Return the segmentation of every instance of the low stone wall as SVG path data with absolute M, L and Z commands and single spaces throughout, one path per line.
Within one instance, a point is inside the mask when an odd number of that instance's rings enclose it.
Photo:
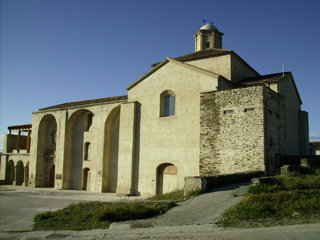
M 314 168 L 307 167 L 303 166 L 293 165 L 285 165 L 281 167 L 280 177 L 281 176 L 287 176 L 294 173 L 303 174 L 315 174 L 316 172 Z M 276 176 L 269 176 L 256 178 L 252 178 L 251 181 L 252 185 L 256 186 L 257 185 L 273 185 L 277 183 L 278 182 L 277 179 L 279 176 L 280 175 Z
M 308 167 L 315 168 L 320 168 L 320 156 L 280 156 L 280 166 L 288 165 L 292 165 Z
M 204 192 L 210 189 L 214 188 L 228 185 L 236 183 L 244 182 L 249 181 L 253 178 L 264 176 L 265 173 L 262 171 L 255 171 L 253 172 L 245 172 L 230 174 L 211 176 L 201 176 L 189 177 L 185 177 L 184 190 L 184 194 L 188 194 L 190 192 L 195 190 L 199 190 L 202 192 Z
M 302 164 L 301 166 L 293 165 L 285 165 L 281 167 L 281 171 L 280 174 L 283 175 L 288 175 L 293 173 L 304 174 L 315 174 L 315 169 L 313 168 L 311 168 Z

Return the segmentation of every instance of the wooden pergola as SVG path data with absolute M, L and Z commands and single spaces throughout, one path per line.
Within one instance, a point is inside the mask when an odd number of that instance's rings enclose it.
M 32 125 L 30 124 L 24 124 L 26 125 L 22 125 L 10 126 L 8 127 L 9 133 L 10 135 L 11 133 L 11 131 L 18 131 L 17 144 L 17 149 L 18 153 L 20 149 L 20 140 L 21 132 L 26 132 L 28 133 L 27 138 L 26 150 L 29 152 L 30 151 L 31 135 L 32 129 Z

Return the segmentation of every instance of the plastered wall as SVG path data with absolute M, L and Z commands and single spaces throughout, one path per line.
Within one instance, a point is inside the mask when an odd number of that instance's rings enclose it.
M 140 113 L 139 120 L 139 124 L 136 130 L 136 152 L 138 152 L 137 158 L 139 159 L 138 168 L 135 172 L 138 173 L 138 186 L 137 193 L 143 195 L 156 195 L 157 173 L 157 168 L 160 164 L 167 163 L 171 163 L 177 167 L 178 177 L 178 188 L 182 188 L 184 183 L 184 176 L 195 176 L 199 175 L 199 135 L 200 127 L 199 123 L 200 115 L 200 92 L 216 89 L 218 82 L 217 78 L 205 75 L 176 63 L 170 62 L 128 91 L 128 101 L 137 101 Z M 175 116 L 165 117 L 160 117 L 160 94 L 168 89 L 176 93 L 176 101 Z

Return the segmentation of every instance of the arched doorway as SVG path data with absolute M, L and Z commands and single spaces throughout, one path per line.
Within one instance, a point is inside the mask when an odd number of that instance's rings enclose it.
M 50 168 L 49 175 L 49 182 L 48 186 L 50 187 L 54 187 L 55 177 L 55 165 L 54 165 Z
M 22 184 L 24 180 L 24 168 L 23 163 L 22 161 L 18 161 L 17 165 L 16 166 L 15 182 L 16 185 L 22 185 Z
M 83 187 L 83 160 L 90 160 L 84 157 L 90 157 L 89 144 L 88 144 L 88 149 L 86 149 L 84 140 L 84 133 L 92 130 L 92 124 L 94 120 L 94 115 L 91 111 L 87 110 L 80 110 L 72 114 L 67 124 L 66 139 L 66 159 L 64 163 L 63 174 L 63 188 L 68 189 L 81 190 Z M 87 155 L 88 156 L 84 156 L 85 151 L 83 150 L 88 150 Z
M 89 190 L 90 188 L 91 172 L 89 168 L 84 168 L 83 170 L 82 185 L 82 190 Z
M 8 164 L 7 173 L 8 174 L 7 177 L 8 177 L 7 179 L 7 183 L 12 185 L 14 181 L 15 177 L 15 170 L 14 163 L 11 159 Z
M 178 186 L 178 182 L 177 173 L 178 171 L 176 166 L 170 163 L 166 163 L 158 166 L 157 171 L 157 194 L 163 194 L 177 190 Z
M 105 132 L 104 147 L 103 170 L 102 177 L 103 175 L 102 186 L 102 192 L 116 192 L 118 176 L 118 160 L 119 138 L 120 114 L 120 105 L 112 110 L 107 119 L 105 123 Z
M 57 129 L 57 125 L 56 120 L 54 116 L 50 114 L 43 116 L 39 126 L 38 139 L 38 143 L 37 166 L 37 180 L 36 185 L 40 187 L 53 187 L 52 180 L 54 184 L 54 179 L 50 179 L 52 167 L 55 163 L 56 141 Z

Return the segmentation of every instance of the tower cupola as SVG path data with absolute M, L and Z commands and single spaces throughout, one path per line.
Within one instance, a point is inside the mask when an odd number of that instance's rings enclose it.
M 218 30 L 213 24 L 214 23 L 207 23 L 199 29 L 197 33 L 194 35 L 195 39 L 195 52 L 200 51 L 206 49 L 214 49 L 214 48 L 218 49 L 222 49 L 222 39 L 223 33 Z

